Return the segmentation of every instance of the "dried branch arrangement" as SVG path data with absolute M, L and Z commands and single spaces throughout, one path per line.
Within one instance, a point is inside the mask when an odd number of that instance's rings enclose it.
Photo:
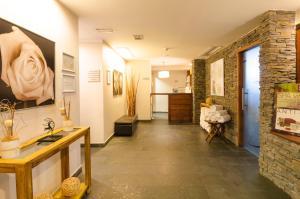
M 18 136 L 14 135 L 14 124 L 15 110 L 16 103 L 11 103 L 9 100 L 5 99 L 4 99 L 0 101 L 0 127 L 1 125 L 3 132 L 4 130 L 4 139 L 3 137 L 2 141 L 9 141 L 16 140 Z
M 64 120 L 70 120 L 70 115 L 71 101 L 66 102 L 65 97 L 64 95 L 63 100 L 63 106 L 64 107 L 60 108 L 60 112 L 61 114 L 64 118 Z
M 136 99 L 138 86 L 139 82 L 139 77 L 137 81 L 136 80 L 135 75 L 130 72 L 131 73 L 127 73 L 126 78 L 126 91 L 127 97 L 126 95 L 127 103 L 127 112 L 128 116 L 134 116 L 136 113 Z

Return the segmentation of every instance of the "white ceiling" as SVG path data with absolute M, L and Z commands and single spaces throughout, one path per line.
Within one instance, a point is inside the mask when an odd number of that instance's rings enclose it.
M 94 41 L 105 40 L 112 48 L 125 47 L 129 48 L 133 54 L 135 59 L 150 60 L 155 65 L 187 65 L 192 59 L 197 58 L 213 46 L 223 46 L 227 44 L 255 27 L 257 23 L 257 16 L 268 10 L 296 10 L 300 8 L 300 0 L 60 0 L 63 4 L 79 16 L 80 36 L 80 41 Z M 95 30 L 97 28 L 111 28 L 115 31 L 112 33 L 100 33 Z M 140 41 L 134 41 L 132 34 L 144 34 L 144 40 Z M 165 48 L 171 48 L 166 53 Z

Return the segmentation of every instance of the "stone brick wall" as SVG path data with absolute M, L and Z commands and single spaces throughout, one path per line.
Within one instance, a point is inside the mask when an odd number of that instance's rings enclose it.
M 201 59 L 197 59 L 193 61 L 192 72 L 193 70 L 192 79 L 192 83 L 193 103 L 193 123 L 195 123 L 199 124 L 200 120 L 200 103 L 205 101 L 206 95 L 206 90 L 205 83 L 206 85 L 205 74 L 206 71 L 205 66 L 205 60 Z
M 238 57 L 237 53 L 238 49 L 252 44 L 259 41 L 260 37 L 260 30 L 254 30 L 245 37 L 237 41 L 226 47 L 217 53 L 213 55 L 206 60 L 206 95 L 210 97 L 210 64 L 220 59 L 224 58 L 224 86 L 225 92 L 224 90 L 225 95 L 224 97 L 218 96 L 212 96 L 214 103 L 218 104 L 222 104 L 226 110 L 228 110 L 229 114 L 231 115 L 232 119 L 226 126 L 225 132 L 226 132 L 225 136 L 232 142 L 237 145 L 238 143 L 238 128 L 237 124 L 238 112 L 238 103 L 237 105 L 238 97 L 238 62 L 237 64 Z
M 270 179 L 278 186 L 290 194 L 294 198 L 300 199 L 300 145 L 295 144 L 271 134 L 273 109 L 274 99 L 274 83 L 295 82 L 296 72 L 295 30 L 295 12 L 273 11 L 264 14 L 261 26 L 261 40 L 262 40 L 260 57 L 261 69 L 260 85 L 261 87 L 260 118 L 260 135 L 261 151 L 259 160 L 260 166 L 260 173 Z
M 260 108 L 260 138 L 261 148 L 259 160 L 260 168 L 260 173 L 271 180 L 295 199 L 300 199 L 300 145 L 288 141 L 271 134 L 274 98 L 274 83 L 295 82 L 296 55 L 295 50 L 295 13 L 286 11 L 269 11 L 261 16 L 261 23 L 257 29 L 213 55 L 206 60 L 206 95 L 210 96 L 210 64 L 219 59 L 224 58 L 225 92 L 225 96 L 221 97 L 213 96 L 214 101 L 225 106 L 229 111 L 232 117 L 232 121 L 226 127 L 226 137 L 237 145 L 238 139 L 237 119 L 238 83 L 237 54 L 238 49 L 249 45 L 256 42 L 260 42 L 261 47 L 260 58 L 260 91 L 261 95 Z

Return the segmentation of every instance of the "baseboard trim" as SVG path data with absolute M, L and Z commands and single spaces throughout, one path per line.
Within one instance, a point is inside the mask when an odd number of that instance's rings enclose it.
M 73 173 L 72 177 L 78 177 L 82 172 L 82 166 L 81 166 Z
M 98 148 L 96 147 L 100 148 L 98 147 L 104 147 L 109 143 L 112 138 L 113 138 L 114 134 L 113 134 L 103 143 L 93 143 L 89 145 L 92 147 Z M 81 144 L 81 147 L 84 147 L 85 145 L 86 144 Z
M 113 133 L 105 142 L 106 143 L 101 144 L 100 148 L 101 147 L 104 147 L 110 142 L 114 135 Z
M 137 121 L 141 122 L 151 122 L 153 120 L 149 119 L 142 119 Z

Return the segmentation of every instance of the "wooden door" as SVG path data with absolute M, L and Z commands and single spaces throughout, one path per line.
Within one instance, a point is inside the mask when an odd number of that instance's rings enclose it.
M 297 65 L 296 70 L 296 74 L 297 82 L 300 83 L 300 24 L 297 25 L 296 38 L 296 61 Z

